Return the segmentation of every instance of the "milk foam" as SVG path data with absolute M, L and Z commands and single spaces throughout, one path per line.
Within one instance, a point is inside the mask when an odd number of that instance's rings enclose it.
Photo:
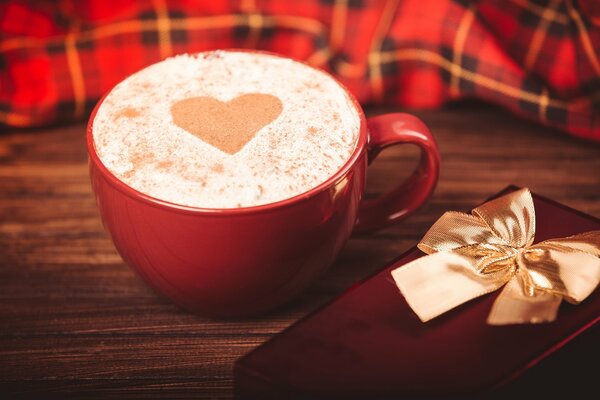
M 291 60 L 268 55 L 225 51 L 216 51 L 194 55 L 179 55 L 150 66 L 134 74 L 115 87 L 100 106 L 93 122 L 94 145 L 101 161 L 117 178 L 138 191 L 162 200 L 188 206 L 208 208 L 235 208 L 267 204 L 302 194 L 324 182 L 342 167 L 355 149 L 359 133 L 360 118 L 347 93 L 328 75 Z M 192 97 L 207 96 L 226 102 L 246 93 L 259 93 L 273 95 L 280 99 L 283 107 L 279 116 L 263 128 L 236 154 L 226 154 L 173 123 L 171 106 L 180 100 Z

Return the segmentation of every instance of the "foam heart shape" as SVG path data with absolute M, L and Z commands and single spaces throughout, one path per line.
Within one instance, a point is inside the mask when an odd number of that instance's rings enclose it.
M 239 96 L 225 103 L 211 97 L 194 97 L 181 100 L 172 105 L 171 110 L 173 121 L 176 125 L 194 135 L 205 142 L 228 154 L 235 154 L 245 146 L 255 135 L 259 130 L 273 121 L 279 116 L 283 108 L 281 101 L 276 96 L 256 93 L 250 93 Z

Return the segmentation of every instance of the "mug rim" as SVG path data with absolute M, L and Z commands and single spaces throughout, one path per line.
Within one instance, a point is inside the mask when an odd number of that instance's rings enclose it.
M 355 97 L 336 77 L 321 68 L 312 66 L 304 61 L 269 51 L 250 49 L 233 49 L 218 49 L 187 54 L 195 55 L 206 53 L 211 53 L 216 51 L 238 53 L 254 53 L 263 54 L 294 61 L 325 74 L 336 82 L 346 93 L 359 117 L 360 122 L 359 129 L 359 135 L 354 150 L 346 162 L 330 177 L 316 186 L 306 191 L 291 197 L 274 202 L 254 206 L 234 208 L 212 208 L 189 206 L 163 200 L 149 195 L 137 190 L 126 184 L 114 175 L 102 162 L 96 151 L 93 138 L 93 124 L 97 111 L 114 87 L 138 71 L 131 74 L 121 80 L 98 101 L 89 117 L 86 130 L 86 145 L 89 159 L 109 184 L 132 199 L 141 201 L 152 206 L 188 214 L 217 215 L 246 215 L 264 212 L 270 212 L 297 204 L 311 199 L 332 187 L 352 169 L 361 156 L 368 142 L 367 126 L 364 111 Z M 162 62 L 164 59 L 156 62 Z

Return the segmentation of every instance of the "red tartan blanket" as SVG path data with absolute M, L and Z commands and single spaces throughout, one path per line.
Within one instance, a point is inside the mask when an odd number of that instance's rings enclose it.
M 592 0 L 480 0 L 308 0 L 302 1 L 256 0 L 221 1 L 187 0 L 116 1 L 96 0 L 35 1 L 10 0 L 0 3 L 0 124 L 15 126 L 33 126 L 84 118 L 101 96 L 128 74 L 172 54 L 222 48 L 260 48 L 295 57 L 332 72 L 365 104 L 394 104 L 410 107 L 437 107 L 454 99 L 475 98 L 498 104 L 520 115 L 584 138 L 600 140 L 600 2 Z

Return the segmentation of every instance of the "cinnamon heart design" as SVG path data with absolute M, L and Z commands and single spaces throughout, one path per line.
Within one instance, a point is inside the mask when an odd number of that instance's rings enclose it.
M 283 108 L 282 102 L 276 96 L 256 93 L 248 93 L 225 102 L 209 97 L 194 97 L 181 100 L 172 105 L 171 110 L 173 121 L 176 125 L 194 135 L 205 142 L 228 154 L 235 154 L 245 146 L 255 135 L 259 130 L 273 121 L 279 116 Z

